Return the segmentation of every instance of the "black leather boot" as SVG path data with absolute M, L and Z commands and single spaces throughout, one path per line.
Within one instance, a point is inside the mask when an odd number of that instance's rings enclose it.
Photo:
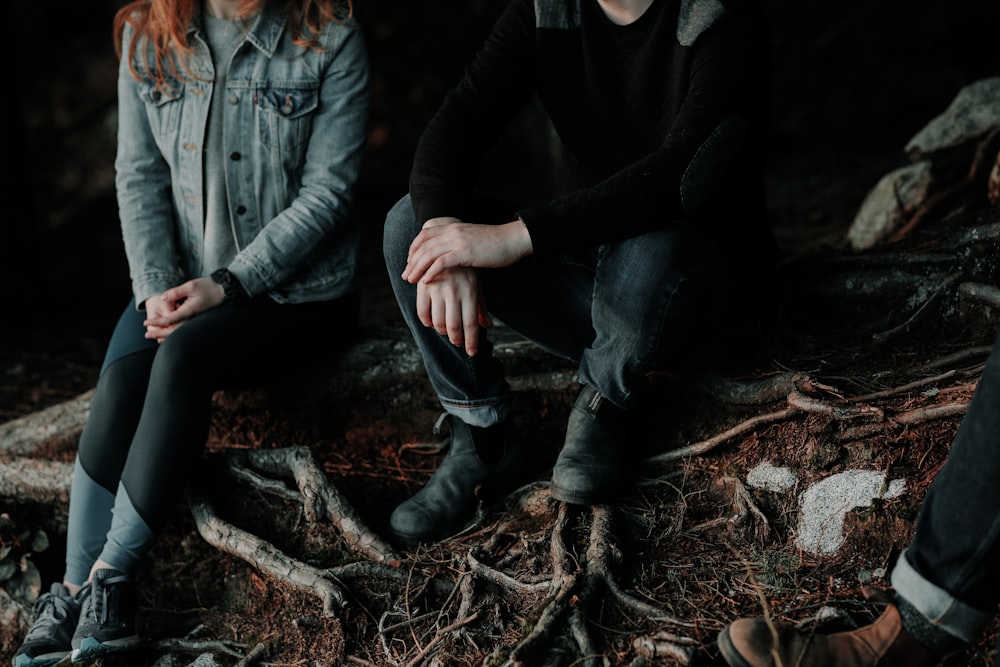
M 393 537 L 400 542 L 411 545 L 443 539 L 459 531 L 473 518 L 480 499 L 488 500 L 499 497 L 511 490 L 525 477 L 526 469 L 520 447 L 515 442 L 509 427 L 505 423 L 486 429 L 471 427 L 452 415 L 447 415 L 450 433 L 447 454 L 437 470 L 422 489 L 395 509 L 390 519 L 389 529 Z M 490 447 L 498 460 L 494 462 L 484 461 L 479 452 L 486 450 L 481 442 L 478 451 L 476 438 L 499 438 L 501 442 Z
M 604 504 L 615 500 L 621 491 L 625 477 L 625 450 L 627 439 L 627 427 L 624 410 L 610 403 L 592 387 L 584 384 L 570 414 L 564 444 L 553 468 L 550 491 L 552 497 L 566 503 L 586 505 Z

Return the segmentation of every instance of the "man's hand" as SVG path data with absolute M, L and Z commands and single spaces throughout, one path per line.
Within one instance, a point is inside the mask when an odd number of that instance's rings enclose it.
M 442 271 L 434 282 L 427 283 L 422 281 L 417 284 L 416 310 L 421 323 L 448 337 L 451 343 L 459 347 L 464 346 L 467 355 L 473 356 L 478 352 L 479 327 L 491 327 L 492 323 L 484 304 L 475 269 L 467 267 L 458 267 Z
M 498 268 L 511 265 L 532 253 L 531 239 L 526 227 L 520 219 L 501 225 L 486 225 L 466 223 L 454 218 L 435 218 L 427 221 L 410 246 L 407 263 L 401 278 L 411 283 L 431 283 L 446 270 L 458 267 Z
M 202 312 L 221 304 L 224 298 L 224 289 L 210 278 L 197 278 L 165 291 L 161 294 L 148 298 L 145 303 L 147 315 L 144 325 L 146 329 L 145 338 L 154 338 L 160 343 L 187 320 Z

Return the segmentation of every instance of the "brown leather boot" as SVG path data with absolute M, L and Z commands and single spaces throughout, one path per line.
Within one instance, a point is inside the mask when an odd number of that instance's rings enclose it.
M 938 664 L 937 658 L 904 630 L 900 615 L 895 605 L 889 605 L 881 616 L 873 623 L 853 631 L 826 635 L 800 630 L 789 624 L 774 624 L 774 630 L 764 621 L 759 619 L 740 619 L 721 631 L 718 642 L 722 656 L 731 667 L 932 667 Z

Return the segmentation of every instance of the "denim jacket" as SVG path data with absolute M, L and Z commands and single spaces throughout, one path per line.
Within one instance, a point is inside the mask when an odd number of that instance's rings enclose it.
M 352 212 L 353 195 L 367 129 L 368 99 L 368 61 L 361 30 L 353 19 L 329 24 L 319 37 L 321 51 L 295 45 L 277 3 L 268 1 L 231 57 L 223 127 L 228 198 L 237 255 L 228 267 L 251 297 L 264 294 L 282 304 L 340 297 L 357 288 L 360 235 Z M 131 29 L 126 29 L 124 54 L 118 76 L 119 130 L 115 168 L 120 221 L 136 303 L 198 275 L 203 244 L 204 208 L 202 147 L 213 83 L 213 63 L 199 29 L 200 19 L 188 32 L 193 51 L 190 61 L 191 74 L 162 92 L 150 81 L 137 81 L 129 71 L 127 57 Z

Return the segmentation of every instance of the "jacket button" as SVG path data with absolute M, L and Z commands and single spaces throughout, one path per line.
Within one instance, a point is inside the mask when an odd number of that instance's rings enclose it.
M 247 210 L 246 206 L 242 205 L 238 205 L 236 209 L 237 214 L 241 215 L 245 214 Z
M 230 156 L 231 160 L 236 161 L 237 161 L 241 160 L 242 156 L 240 152 L 236 151 L 235 151 L 230 154 Z
M 227 99 L 227 100 L 229 104 L 234 105 L 238 104 L 239 100 L 238 96 L 234 95 L 230 95 Z

